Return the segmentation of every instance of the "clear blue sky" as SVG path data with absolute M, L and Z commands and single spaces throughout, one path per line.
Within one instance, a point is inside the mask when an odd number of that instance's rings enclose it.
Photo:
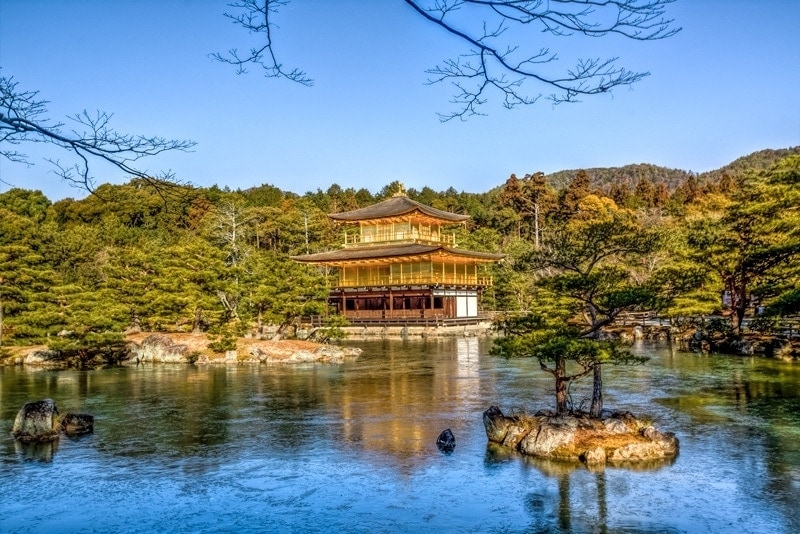
M 505 111 L 495 99 L 482 109 L 489 116 L 440 124 L 436 112 L 449 111 L 450 87 L 425 85 L 425 70 L 463 50 L 460 44 L 431 26 L 400 0 L 295 0 L 277 15 L 276 50 L 284 64 L 304 68 L 316 81 L 312 88 L 263 77 L 258 71 L 238 77 L 231 67 L 212 61 L 207 54 L 235 47 L 246 50 L 250 37 L 223 17 L 226 1 L 160 0 L 0 0 L 0 67 L 25 89 L 41 91 L 54 120 L 85 109 L 114 112 L 113 125 L 120 131 L 196 140 L 195 152 L 164 155 L 143 164 L 152 173 L 171 170 L 179 179 L 203 186 L 216 183 L 236 190 L 266 183 L 301 194 L 334 184 L 377 191 L 395 179 L 410 187 L 485 192 L 515 173 L 648 163 L 699 172 L 715 169 L 758 149 L 800 146 L 800 0 L 679 0 L 668 9 L 683 32 L 660 42 L 562 39 L 556 50 L 564 57 L 619 56 L 622 66 L 652 73 L 637 85 L 571 105 L 554 106 L 544 100 L 523 109 Z M 86 195 L 60 182 L 44 160 L 46 146 L 23 147 L 36 165 L 29 168 L 0 159 L 0 181 L 45 192 L 52 200 Z M 100 182 L 126 182 L 118 171 L 97 166 L 94 171 Z M 538 50 L 541 34 L 533 33 L 523 41 Z

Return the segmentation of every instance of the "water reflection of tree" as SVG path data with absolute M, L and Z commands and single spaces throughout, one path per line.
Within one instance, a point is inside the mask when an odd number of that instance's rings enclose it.
M 521 455 L 509 448 L 491 442 L 487 447 L 484 463 L 486 468 L 492 469 L 501 464 L 518 460 L 525 466 L 542 475 L 544 482 L 525 496 L 525 505 L 533 520 L 528 529 L 535 532 L 550 532 L 556 524 L 560 532 L 589 531 L 605 533 L 609 531 L 607 480 L 607 467 L 589 468 L 579 463 L 553 460 Z M 640 471 L 655 471 L 672 464 L 673 459 L 639 464 L 612 466 L 608 468 Z M 573 505 L 575 482 L 581 490 L 588 489 L 587 481 L 593 481 L 594 507 L 585 495 L 581 497 L 577 509 Z
M 14 443 L 15 450 L 18 456 L 25 461 L 29 461 L 52 462 L 54 456 L 59 447 L 59 441 L 55 440 L 44 442 L 37 442 L 25 443 L 15 440 Z
M 764 499 L 769 506 L 777 504 L 795 531 L 800 531 L 800 511 L 796 504 L 800 499 L 800 443 L 797 430 L 800 426 L 800 367 L 786 362 L 760 357 L 747 358 L 715 355 L 682 354 L 680 360 L 663 360 L 669 370 L 675 373 L 681 385 L 679 396 L 659 400 L 664 404 L 690 415 L 695 425 L 713 425 L 716 432 L 724 434 L 734 458 L 742 467 L 740 485 L 757 499 Z

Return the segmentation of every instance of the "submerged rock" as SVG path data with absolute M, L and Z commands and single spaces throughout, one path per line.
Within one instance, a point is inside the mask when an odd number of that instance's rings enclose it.
M 15 439 L 25 442 L 48 441 L 58 439 L 61 429 L 58 418 L 58 411 L 53 399 L 47 399 L 25 403 L 19 411 L 15 419 L 12 429 L 12 434 Z

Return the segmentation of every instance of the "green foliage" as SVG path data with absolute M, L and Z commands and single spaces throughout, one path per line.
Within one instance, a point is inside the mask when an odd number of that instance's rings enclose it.
M 800 155 L 800 146 L 783 149 L 767 149 L 755 152 L 737 159 L 727 165 L 713 171 L 701 174 L 700 178 L 705 181 L 721 181 L 724 176 L 737 177 L 749 172 L 758 171 L 766 171 L 788 157 L 793 156 Z
M 748 330 L 755 332 L 764 334 L 776 331 L 779 321 L 778 317 L 772 316 L 760 316 L 751 320 L 748 325 Z
M 267 184 L 234 193 L 226 188 L 177 188 L 164 197 L 136 179 L 125 185 L 100 185 L 95 196 L 52 203 L 39 192 L 13 189 L 0 194 L 0 304 L 3 310 L 3 344 L 52 343 L 74 354 L 115 339 L 129 328 L 162 331 L 221 331 L 227 324 L 236 324 L 237 332 L 261 331 L 266 323 L 286 327 L 306 315 L 327 314 L 326 272 L 290 261 L 290 255 L 331 250 L 342 244 L 342 228 L 334 226 L 325 214 L 363 207 L 396 190 L 392 181 L 377 194 L 336 185 L 300 196 Z M 469 224 L 457 230 L 458 247 L 507 254 L 503 262 L 487 267 L 495 282 L 484 295 L 483 308 L 525 313 L 532 310 L 577 330 L 578 338 L 592 337 L 626 311 L 657 310 L 685 322 L 687 317 L 720 312 L 722 291 L 739 291 L 746 306 L 758 303 L 774 316 L 800 313 L 797 252 L 800 248 L 800 156 L 792 149 L 753 154 L 712 177 L 644 165 L 509 178 L 487 193 L 408 189 L 408 196 L 425 204 L 472 217 Z M 576 332 L 544 331 L 529 325 L 532 336 L 512 335 L 497 350 L 533 356 L 544 341 L 577 355 L 584 343 L 563 345 Z M 339 325 L 331 324 L 324 337 L 334 338 Z M 600 359 L 601 352 L 584 351 Z
M 800 313 L 800 288 L 791 288 L 782 293 L 770 303 L 765 312 L 770 315 L 776 315 L 783 316 L 792 315 Z
M 313 334 L 312 340 L 323 343 L 328 343 L 332 340 L 343 339 L 347 336 L 342 328 L 347 326 L 350 324 L 344 315 L 330 315 L 324 319 L 323 326 L 315 330 Z
M 22 217 L 29 219 L 33 222 L 38 223 L 43 221 L 51 202 L 44 195 L 41 191 L 32 191 L 16 188 L 12 188 L 4 193 L 0 193 L 0 208 L 4 208 L 10 212 Z
M 538 359 L 542 370 L 552 374 L 555 380 L 556 412 L 565 413 L 568 408 L 567 390 L 569 384 L 593 372 L 596 381 L 601 365 L 639 364 L 645 362 L 646 358 L 636 356 L 617 342 L 610 340 L 600 340 L 582 336 L 580 329 L 569 325 L 561 314 L 547 315 L 541 313 L 530 313 L 524 315 L 508 317 L 497 322 L 496 327 L 504 336 L 495 339 L 490 352 L 494 355 L 505 357 L 534 357 Z M 602 402 L 596 405 L 597 382 L 595 382 L 592 411 L 593 415 L 598 417 L 602 409 Z
M 217 353 L 223 353 L 227 351 L 236 350 L 237 344 L 237 336 L 232 329 L 225 328 L 217 335 L 212 335 L 212 341 L 208 344 L 208 348 Z
M 796 258 L 800 253 L 800 156 L 790 156 L 766 172 L 746 174 L 739 179 L 738 187 L 731 193 L 730 202 L 721 209 L 715 207 L 706 210 L 688 224 L 689 244 L 697 264 L 705 265 L 715 273 L 721 283 L 718 292 L 727 291 L 731 298 L 734 322 L 734 335 L 740 332 L 743 319 L 755 295 L 763 302 L 779 296 L 782 288 L 792 288 L 797 280 Z

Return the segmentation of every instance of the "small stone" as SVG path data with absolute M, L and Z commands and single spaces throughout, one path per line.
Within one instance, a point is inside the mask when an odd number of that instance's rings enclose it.
M 654 441 L 663 439 L 663 435 L 654 427 L 650 425 L 641 430 L 642 436 L 650 440 Z
M 436 441 L 437 446 L 441 452 L 450 452 L 456 447 L 455 438 L 451 430 L 449 428 L 440 433 Z
M 69 436 L 79 435 L 93 432 L 94 418 L 91 414 L 84 414 L 66 413 L 61 421 L 61 427 L 64 433 Z

